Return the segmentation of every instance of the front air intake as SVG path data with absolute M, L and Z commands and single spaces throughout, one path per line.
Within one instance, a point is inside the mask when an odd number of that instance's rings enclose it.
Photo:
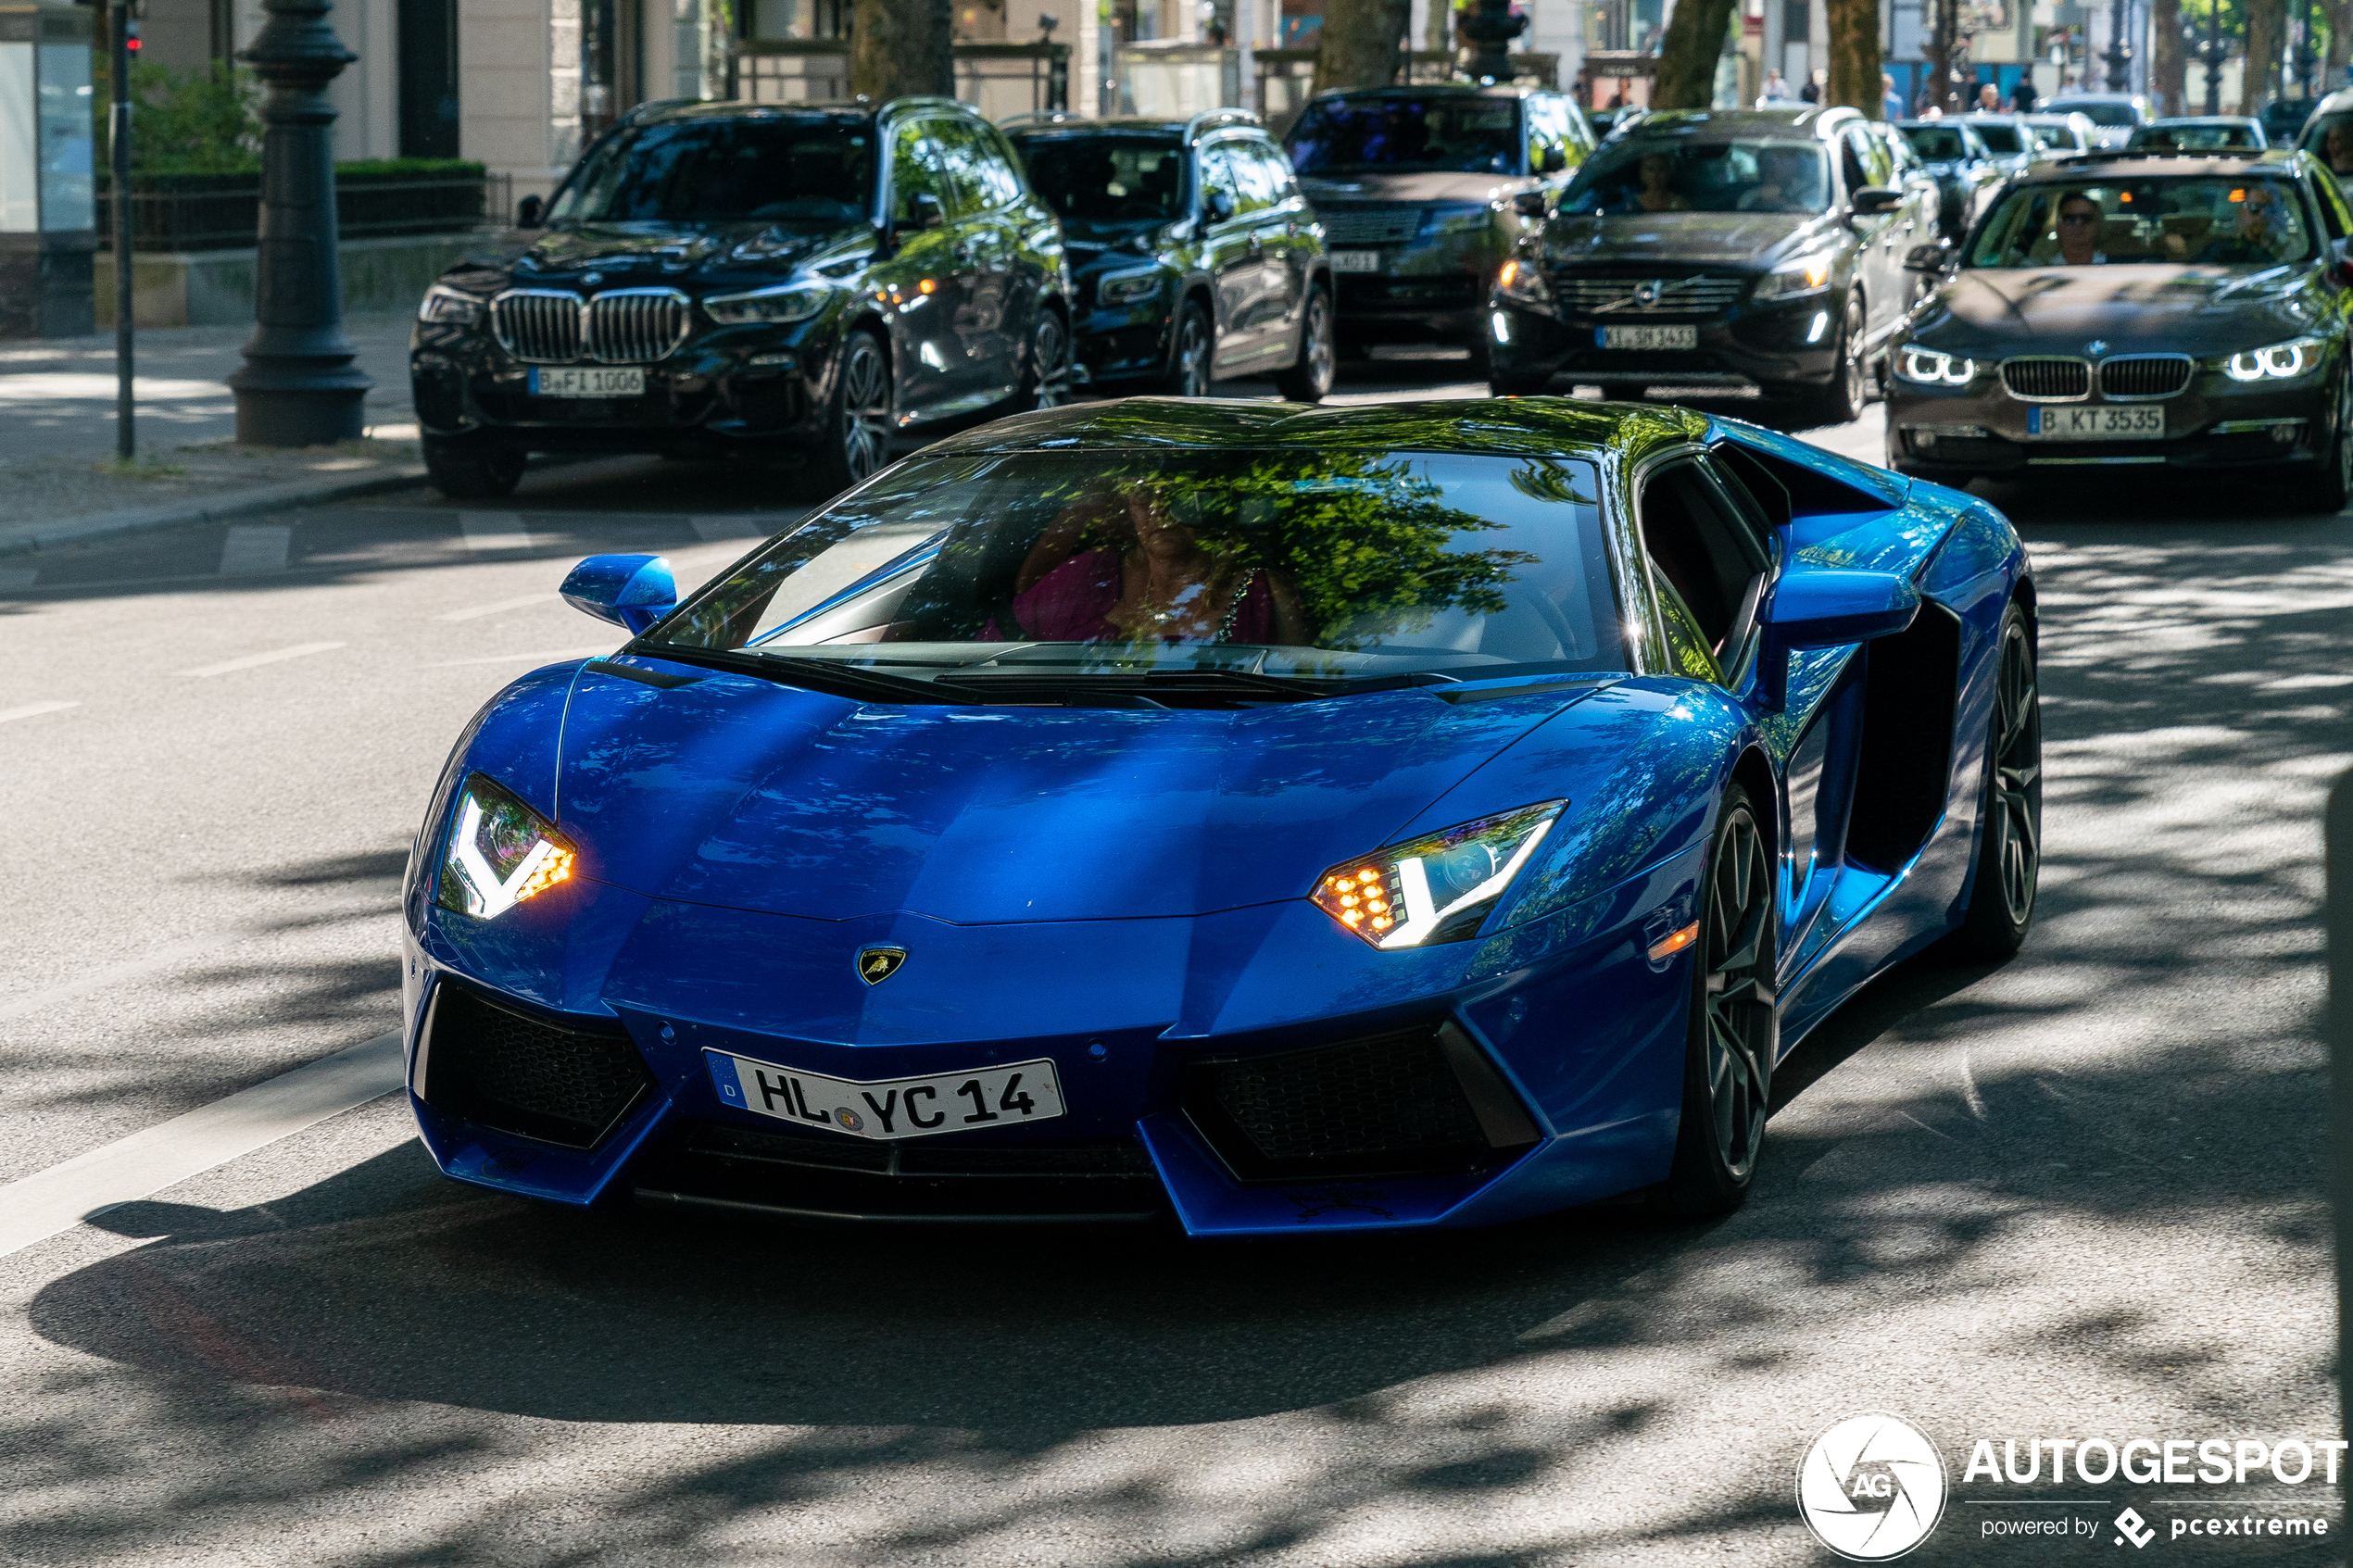
M 556 1023 L 488 1000 L 463 985 L 446 980 L 437 985 L 419 1048 L 418 1094 L 432 1109 L 486 1128 L 571 1148 L 592 1149 L 605 1139 L 653 1082 L 632 1041 L 618 1024 Z
M 1189 1117 L 1238 1176 L 1246 1181 L 1461 1173 L 1492 1164 L 1499 1150 L 1532 1143 L 1537 1130 L 1516 1098 L 1466 1035 L 1449 1023 L 1411 1028 L 1329 1046 L 1198 1063 L 1187 1074 L 1182 1099 Z
M 2004 385 L 2011 395 L 2023 401 L 2041 402 L 2075 401 L 2087 397 L 2090 386 L 2090 362 L 2080 358 L 2051 357 L 2031 357 L 2004 360 L 1999 370 Z

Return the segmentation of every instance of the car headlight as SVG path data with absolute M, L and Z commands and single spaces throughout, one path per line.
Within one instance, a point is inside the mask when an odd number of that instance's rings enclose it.
M 1516 304 L 1534 306 L 1547 303 L 1548 294 L 1539 269 L 1532 261 L 1516 257 L 1505 260 L 1499 270 L 1497 278 L 1497 291 L 1504 298 Z
M 1758 301 L 1801 297 L 1824 291 L 1829 285 L 1834 267 L 1834 257 L 1828 253 L 1800 257 L 1779 266 L 1760 279 L 1752 296 Z
M 1914 345 L 1906 345 L 1897 352 L 1895 358 L 1896 374 L 1903 379 L 1922 384 L 1961 386 L 1974 379 L 1980 367 L 1971 359 Z
M 2241 383 L 2253 383 L 2270 379 L 2295 380 L 2319 366 L 2325 346 L 2322 339 L 2308 337 L 2252 349 L 2240 351 L 2212 363 L 2233 380 Z
M 1485 231 L 1491 222 L 1491 212 L 1487 207 L 1437 207 L 1427 211 L 1418 230 L 1424 235 L 1466 233 Z
M 714 320 L 726 325 L 798 322 L 817 315 L 825 306 L 835 291 L 821 285 L 796 283 L 731 295 L 709 296 L 702 301 L 703 309 Z
M 459 325 L 471 324 L 480 320 L 484 310 L 484 301 L 447 286 L 436 283 L 429 288 L 422 300 L 417 313 L 419 320 L 430 323 Z
M 569 879 L 577 857 L 573 848 L 547 822 L 511 793 L 481 773 L 471 774 L 458 795 L 437 878 L 436 901 L 441 908 L 487 921 Z
M 1567 800 L 1552 800 L 1416 837 L 1329 869 L 1318 880 L 1312 900 L 1346 928 L 1378 948 L 1392 949 L 1468 939 L 1474 935 L 1567 805 Z
M 1130 304 L 1149 298 L 1159 292 L 1162 280 L 1158 270 L 1125 272 L 1105 277 L 1098 282 L 1097 295 L 1099 302 L 1104 305 Z

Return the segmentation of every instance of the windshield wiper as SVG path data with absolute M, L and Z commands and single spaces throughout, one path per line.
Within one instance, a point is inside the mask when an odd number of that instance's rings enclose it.
M 939 688 L 932 680 L 900 675 L 826 659 L 654 643 L 631 646 L 631 649 L 646 656 L 700 665 L 860 701 L 971 706 L 974 698 Z

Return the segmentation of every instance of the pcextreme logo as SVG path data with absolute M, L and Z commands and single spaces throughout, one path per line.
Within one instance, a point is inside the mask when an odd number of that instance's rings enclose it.
M 1895 1559 L 1913 1549 L 1932 1531 L 1944 1511 L 1948 1491 L 1944 1466 L 1934 1446 L 1920 1430 L 1900 1417 L 1882 1411 L 1867 1411 L 1843 1418 L 1818 1434 L 1803 1455 L 1796 1478 L 1797 1505 L 1803 1521 L 1826 1549 L 1849 1561 L 1875 1562 Z

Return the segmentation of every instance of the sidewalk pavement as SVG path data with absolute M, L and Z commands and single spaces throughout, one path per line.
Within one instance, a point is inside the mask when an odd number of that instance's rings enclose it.
M 302 504 L 417 482 L 422 476 L 406 360 L 409 315 L 401 312 L 347 317 L 344 329 L 358 351 L 357 364 L 377 381 L 364 406 L 369 439 L 332 447 L 286 450 L 236 446 L 233 399 L 222 379 L 238 368 L 249 326 L 144 330 L 134 345 L 137 458 L 127 467 L 114 461 L 116 383 L 112 336 L 11 342 L 0 346 L 0 481 L 11 500 L 0 527 L 0 556 L 107 534 Z

